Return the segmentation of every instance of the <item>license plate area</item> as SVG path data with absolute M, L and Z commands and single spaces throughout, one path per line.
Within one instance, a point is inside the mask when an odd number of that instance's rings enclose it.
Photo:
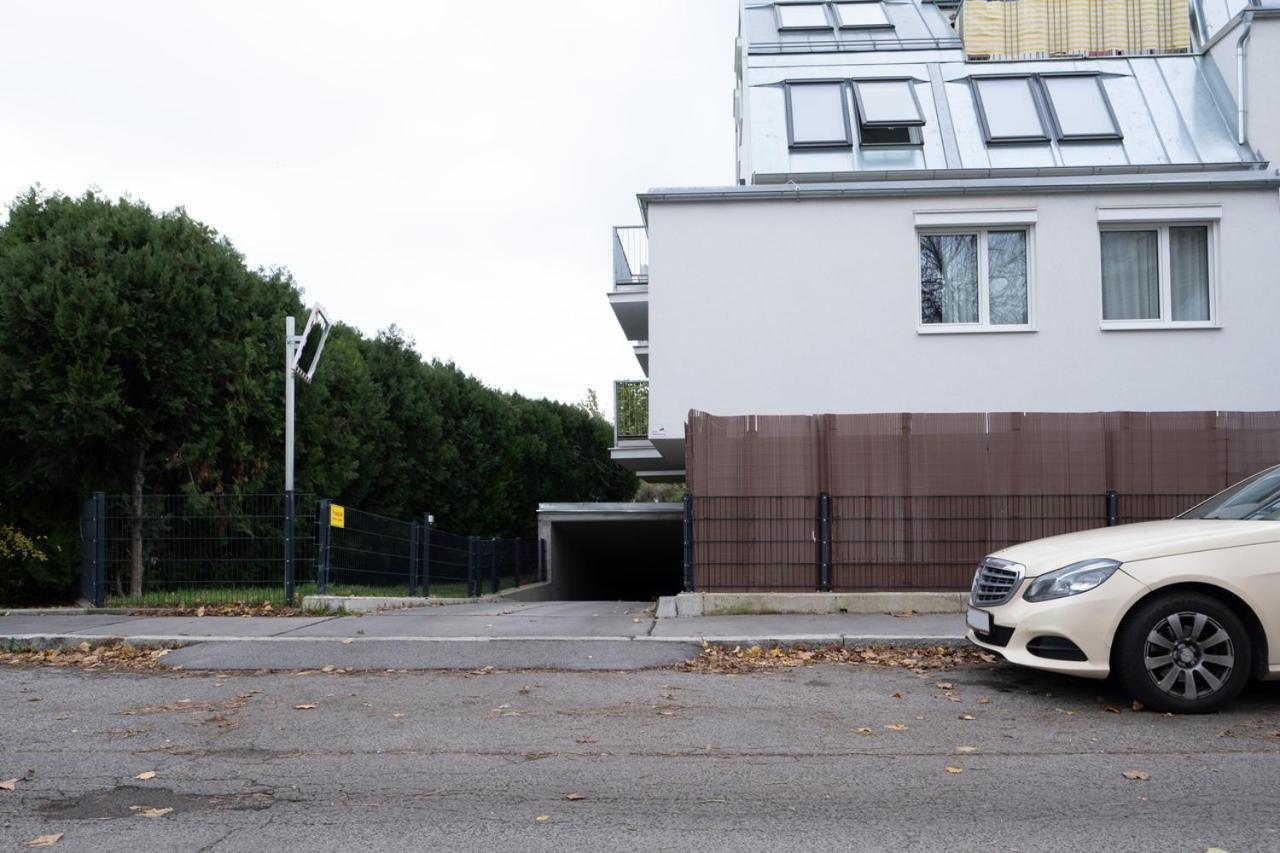
M 992 617 L 990 613 L 970 607 L 966 612 L 966 622 L 969 627 L 980 633 L 990 634 L 992 629 Z

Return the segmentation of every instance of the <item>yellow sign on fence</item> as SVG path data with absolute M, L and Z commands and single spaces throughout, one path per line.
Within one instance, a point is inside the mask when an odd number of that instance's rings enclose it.
M 330 527 L 343 528 L 345 524 L 345 509 L 342 505 L 330 504 Z

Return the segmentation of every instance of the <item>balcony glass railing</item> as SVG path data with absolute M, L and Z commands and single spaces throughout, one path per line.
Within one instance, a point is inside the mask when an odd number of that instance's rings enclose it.
M 615 401 L 615 442 L 626 440 L 648 440 L 649 382 L 641 380 L 628 380 L 614 382 Z
M 647 229 L 643 226 L 613 227 L 613 247 L 614 279 L 615 285 L 643 284 L 648 282 L 649 252 Z

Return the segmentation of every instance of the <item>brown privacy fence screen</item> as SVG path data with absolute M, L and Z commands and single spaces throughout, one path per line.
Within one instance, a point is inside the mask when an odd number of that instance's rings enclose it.
M 1107 525 L 1172 517 L 1233 482 L 1280 461 L 1280 413 L 1035 413 L 770 416 L 716 417 L 692 411 L 686 431 L 687 481 L 692 498 L 692 588 L 702 591 L 761 590 L 839 590 L 966 589 L 977 561 L 987 553 L 1025 540 Z

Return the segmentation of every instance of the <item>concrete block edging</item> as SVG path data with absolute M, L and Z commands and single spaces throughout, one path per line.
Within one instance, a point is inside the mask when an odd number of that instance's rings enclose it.
M 659 597 L 657 611 L 658 618 L 740 615 L 790 614 L 824 615 L 848 613 L 885 614 L 912 612 L 916 613 L 943 614 L 963 612 L 968 598 L 968 592 L 908 592 L 808 593 L 701 593 L 695 592 Z

